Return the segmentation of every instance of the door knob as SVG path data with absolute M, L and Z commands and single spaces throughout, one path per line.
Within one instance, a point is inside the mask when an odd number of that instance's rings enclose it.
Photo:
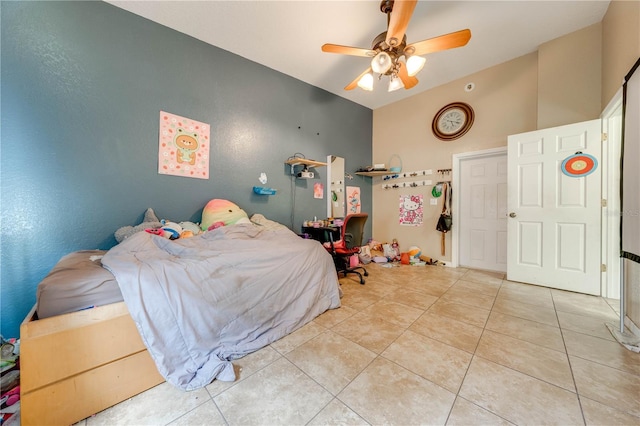
M 509 215 L 509 217 L 514 218 L 517 216 L 515 212 L 510 212 Z

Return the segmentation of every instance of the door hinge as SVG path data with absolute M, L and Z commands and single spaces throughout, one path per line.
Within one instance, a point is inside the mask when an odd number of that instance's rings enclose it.
M 601 272 L 607 272 L 607 265 L 605 264 L 601 264 Z
M 601 136 L 601 141 L 604 142 L 608 140 L 608 138 L 607 133 L 603 132 Z
M 602 199 L 601 202 L 601 206 L 603 207 L 607 207 L 607 201 L 606 199 Z

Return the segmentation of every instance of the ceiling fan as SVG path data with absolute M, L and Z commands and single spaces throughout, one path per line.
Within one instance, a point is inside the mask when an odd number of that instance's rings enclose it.
M 371 49 L 353 47 L 331 44 L 325 44 L 321 47 L 323 52 L 342 54 L 372 58 L 370 67 L 346 86 L 344 90 L 353 90 L 356 86 L 369 91 L 373 90 L 373 72 L 381 75 L 388 75 L 390 79 L 388 90 L 393 91 L 401 88 L 410 89 L 417 84 L 418 80 L 415 76 L 423 67 L 426 60 L 421 55 L 437 52 L 466 45 L 471 36 L 470 30 L 466 29 L 432 38 L 407 45 L 405 33 L 418 0 L 382 0 L 380 10 L 387 15 L 387 30 L 374 38 Z

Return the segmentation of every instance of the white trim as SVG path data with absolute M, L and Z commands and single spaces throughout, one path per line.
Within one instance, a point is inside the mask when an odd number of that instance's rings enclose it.
M 455 154 L 452 157 L 452 217 L 453 220 L 451 233 L 452 237 L 452 254 L 451 261 L 449 266 L 455 267 L 459 267 L 459 234 L 458 236 L 459 222 L 459 199 L 461 179 L 460 174 L 460 163 L 464 160 L 507 154 L 507 146 L 478 151 Z
M 327 213 L 327 218 L 333 217 L 332 212 L 332 193 L 331 195 L 332 188 L 331 184 L 332 180 L 332 155 L 327 155 L 327 166 L 326 170 L 327 176 L 325 186 L 326 205 Z
M 607 140 L 602 143 L 601 161 L 602 173 L 602 198 L 607 200 L 607 206 L 602 208 L 601 249 L 601 262 L 607 265 L 607 271 L 602 273 L 601 280 L 601 296 L 616 299 L 621 299 L 620 288 L 620 167 L 622 128 L 622 88 L 620 88 L 600 115 L 601 120 L 602 132 L 607 134 Z

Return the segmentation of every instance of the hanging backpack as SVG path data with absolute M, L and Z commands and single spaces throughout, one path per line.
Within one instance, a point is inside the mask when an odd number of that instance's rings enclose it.
M 441 254 L 445 256 L 445 234 L 451 230 L 452 225 L 451 206 L 450 207 L 451 199 L 451 187 L 446 181 L 443 185 L 442 191 L 444 194 L 444 199 L 442 211 L 436 226 L 436 230 L 442 232 L 441 243 Z

